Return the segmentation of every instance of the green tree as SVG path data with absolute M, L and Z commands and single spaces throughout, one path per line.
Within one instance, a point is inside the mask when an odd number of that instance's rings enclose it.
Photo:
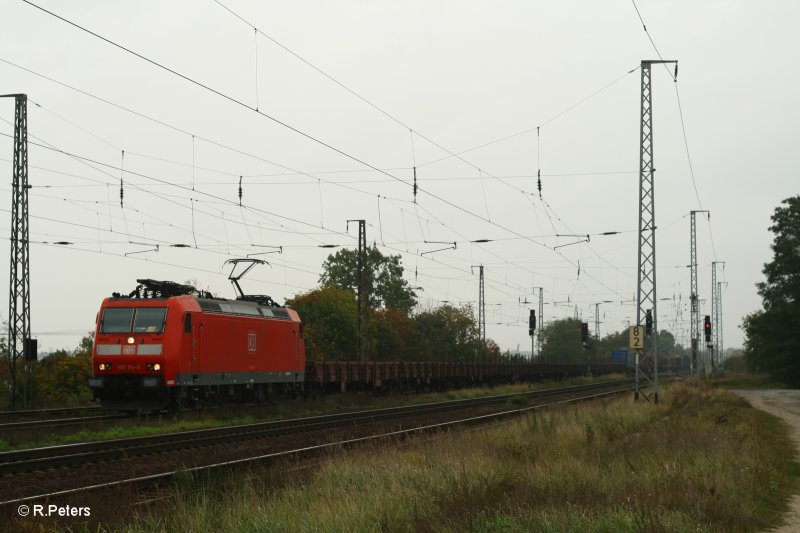
M 0 401 L 0 405 L 6 406 L 7 404 L 10 408 L 11 384 L 11 363 L 7 340 L 7 337 L 0 337 Z M 6 332 L 7 330 L 7 323 L 3 322 L 2 326 Z
M 90 331 L 86 336 L 82 337 L 80 342 L 78 346 L 73 353 L 75 355 L 82 355 L 87 354 L 91 356 L 94 342 L 94 331 Z
M 384 256 L 375 246 L 367 247 L 367 276 L 370 304 L 372 308 L 379 308 L 381 303 L 386 307 L 392 307 L 407 315 L 416 304 L 416 295 L 403 277 L 404 270 L 399 255 Z M 351 249 L 342 249 L 329 256 L 322 266 L 323 272 L 320 277 L 321 286 L 332 286 L 345 290 L 358 291 L 358 251 Z
M 425 311 L 415 315 L 414 320 L 420 339 L 420 348 L 419 352 L 422 360 L 433 361 L 475 361 L 478 336 L 478 328 L 472 308 L 468 305 L 457 307 L 446 304 L 439 307 Z
M 690 351 L 685 348 L 682 344 L 678 343 L 676 343 L 674 349 L 674 354 L 681 357 L 688 356 L 690 355 Z
M 587 361 L 588 353 L 581 343 L 581 321 L 571 318 L 554 320 L 544 327 L 542 333 L 543 337 L 542 354 L 546 361 L 556 363 L 578 363 Z
M 762 299 L 763 309 L 743 317 L 743 326 L 746 336 L 744 349 L 749 369 L 757 371 L 765 371 L 773 377 L 794 386 L 800 386 L 800 303 L 800 207 L 800 195 L 785 199 L 775 210 L 769 230 L 775 235 L 772 246 L 773 260 L 765 265 L 763 270 L 766 280 L 757 284 L 758 291 Z
M 379 361 L 413 361 L 418 357 L 419 335 L 414 320 L 407 315 L 393 308 L 378 309 L 371 317 L 370 322 L 371 348 L 371 359 Z
M 288 300 L 286 304 L 297 311 L 303 323 L 305 344 L 308 360 L 348 360 L 353 358 L 356 352 L 356 305 L 355 296 L 350 290 L 343 290 L 333 286 L 329 286 L 313 290 Z
M 487 338 L 485 346 L 485 353 L 486 361 L 491 362 L 497 362 L 501 361 L 502 357 L 501 350 L 498 344 L 491 338 Z M 508 360 L 508 358 L 505 359 Z
M 33 405 L 46 406 L 61 406 L 86 404 L 91 399 L 92 395 L 87 383 L 92 374 L 92 367 L 91 352 L 80 352 L 76 350 L 74 355 L 67 350 L 61 349 L 53 352 L 34 364 L 32 380 L 33 387 L 32 394 Z
M 627 348 L 629 345 L 629 332 L 626 330 L 619 332 L 609 333 L 597 343 L 597 347 L 592 352 L 592 359 L 595 361 L 610 361 L 612 356 L 612 351 L 618 349 Z
M 670 331 L 662 329 L 658 331 L 658 350 L 659 354 L 674 353 L 675 351 L 675 337 Z

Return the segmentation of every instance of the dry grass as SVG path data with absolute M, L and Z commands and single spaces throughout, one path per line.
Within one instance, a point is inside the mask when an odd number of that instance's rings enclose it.
M 785 383 L 775 380 L 767 374 L 762 374 L 738 371 L 736 372 L 731 371 L 718 378 L 715 378 L 714 382 L 726 388 L 737 389 L 779 389 L 790 388 Z
M 273 465 L 258 471 L 179 483 L 178 497 L 163 508 L 138 517 L 122 531 L 447 531 L 504 532 L 508 531 L 581 532 L 755 531 L 775 524 L 790 492 L 795 488 L 798 471 L 786 428 L 775 419 L 750 407 L 746 402 L 719 389 L 695 382 L 673 385 L 664 391 L 662 404 L 656 407 L 627 398 L 540 412 L 504 425 L 414 439 L 402 446 L 381 446 L 344 451 L 309 468 L 286 472 L 287 465 Z

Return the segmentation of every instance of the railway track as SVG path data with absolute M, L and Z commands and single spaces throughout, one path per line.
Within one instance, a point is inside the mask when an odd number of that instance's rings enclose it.
M 7 432 L 30 429 L 34 430 L 87 424 L 125 418 L 130 418 L 132 415 L 124 413 L 73 417 L 49 418 L 30 420 L 22 420 L 0 423 L 0 434 Z
M 18 420 L 35 418 L 39 419 L 54 415 L 61 414 L 94 413 L 98 413 L 102 411 L 102 406 L 96 406 L 71 407 L 61 408 L 54 408 L 30 410 L 20 410 L 0 411 L 0 420 Z
M 0 507 L 8 509 L 12 504 L 58 497 L 101 488 L 148 485 L 171 478 L 177 474 L 219 468 L 296 454 L 312 453 L 338 446 L 468 424 L 485 423 L 517 415 L 550 405 L 580 401 L 632 391 L 632 379 L 614 382 L 453 401 L 312 417 L 207 430 L 200 430 L 153 436 L 25 450 L 0 454 L 0 470 L 8 481 L 16 482 L 17 476 L 21 477 L 18 484 L 24 490 L 41 490 L 36 496 L 18 494 L 17 490 L 4 492 Z M 190 450 L 220 445 L 229 444 L 224 449 L 239 447 L 239 451 L 227 457 L 217 451 L 205 453 L 209 457 L 222 459 L 215 462 L 175 469 L 181 462 L 161 452 L 188 453 L 200 457 L 203 453 Z M 146 454 L 154 464 L 150 471 L 135 470 L 142 475 L 125 474 L 119 467 L 125 462 L 140 465 L 147 462 Z M 54 477 L 48 473 L 51 468 L 70 468 L 59 472 L 61 486 L 51 484 Z M 265 453 L 250 443 L 256 438 L 270 443 Z M 525 396 L 527 404 L 517 408 L 508 408 L 508 403 Z M 453 417 L 453 412 L 473 409 L 480 413 Z M 113 469 L 86 464 L 115 461 Z M 305 438 L 312 443 L 304 446 L 298 432 L 315 436 Z M 404 417 L 412 419 L 408 427 L 396 426 Z M 492 413 L 481 413 L 481 408 L 501 407 Z M 74 484 L 65 486 L 64 480 L 73 481 L 73 476 L 65 472 L 76 472 Z M 26 479 L 39 479 L 28 488 Z M 165 463 L 174 467 L 165 472 Z M 98 476 L 98 472 L 104 472 L 106 477 Z M 48 493 L 41 488 L 51 488 Z
M 186 431 L 157 435 L 53 446 L 0 453 L 0 476 L 9 474 L 127 458 L 144 455 L 221 444 L 228 442 L 270 437 L 308 431 L 337 428 L 380 421 L 505 403 L 516 398 L 525 398 L 532 400 L 548 398 L 557 395 L 611 388 L 628 385 L 632 380 L 617 381 L 538 391 L 473 398 L 467 399 L 335 414 L 206 429 Z

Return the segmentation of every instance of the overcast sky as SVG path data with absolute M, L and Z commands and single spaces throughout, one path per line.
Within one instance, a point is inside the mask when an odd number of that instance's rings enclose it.
M 639 162 L 640 60 L 658 59 L 631 0 L 538 2 L 422 1 L 400 2 L 257 2 L 238 0 L 179 2 L 34 2 L 44 8 L 175 72 L 164 70 L 20 0 L 0 0 L 0 93 L 26 93 L 29 98 L 32 329 L 43 350 L 74 346 L 92 328 L 102 297 L 134 289 L 137 277 L 187 282 L 232 297 L 224 260 L 283 248 L 281 252 L 255 256 L 271 262 L 241 282 L 247 291 L 283 300 L 317 287 L 321 264 L 332 250 L 319 245 L 356 246 L 357 228 L 348 219 L 366 219 L 368 241 L 402 257 L 406 277 L 419 291 L 421 309 L 447 302 L 478 304 L 477 264 L 485 266 L 487 334 L 505 349 L 530 349 L 526 315 L 544 287 L 544 320 L 578 315 L 594 327 L 594 302 L 600 302 L 601 336 L 635 321 Z M 798 67 L 800 3 L 787 1 L 636 1 L 661 57 L 680 60 L 677 85 L 664 67 L 652 68 L 653 87 L 658 297 L 658 324 L 689 344 L 689 210 L 709 209 L 711 220 L 697 218 L 701 315 L 711 312 L 711 262 L 722 261 L 724 346 L 742 345 L 741 318 L 761 306 L 755 286 L 771 253 L 770 215 L 783 199 L 797 194 Z M 0 188 L 0 230 L 8 236 L 14 100 L 0 99 L 0 167 L 7 181 Z M 419 190 L 415 200 L 411 186 L 416 165 Z M 8 286 L 0 285 L 0 301 L 7 301 Z M 537 170 L 541 169 L 542 198 L 537 191 Z

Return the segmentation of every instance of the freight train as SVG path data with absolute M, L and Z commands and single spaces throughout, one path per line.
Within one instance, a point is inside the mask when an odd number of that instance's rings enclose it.
M 268 296 L 243 294 L 235 278 L 231 278 L 238 295 L 235 300 L 219 298 L 190 286 L 167 281 L 140 279 L 135 290 L 126 295 L 115 293 L 103 301 L 97 316 L 93 352 L 93 375 L 88 384 L 104 407 L 129 411 L 154 410 L 191 404 L 215 403 L 221 401 L 259 401 L 272 394 L 285 391 L 346 389 L 350 386 L 382 390 L 390 386 L 409 388 L 442 388 L 485 383 L 495 383 L 584 374 L 624 372 L 624 365 L 612 363 L 593 363 L 590 369 L 585 365 L 490 362 L 348 362 L 342 361 L 306 362 L 302 321 L 295 310 L 278 305 Z

